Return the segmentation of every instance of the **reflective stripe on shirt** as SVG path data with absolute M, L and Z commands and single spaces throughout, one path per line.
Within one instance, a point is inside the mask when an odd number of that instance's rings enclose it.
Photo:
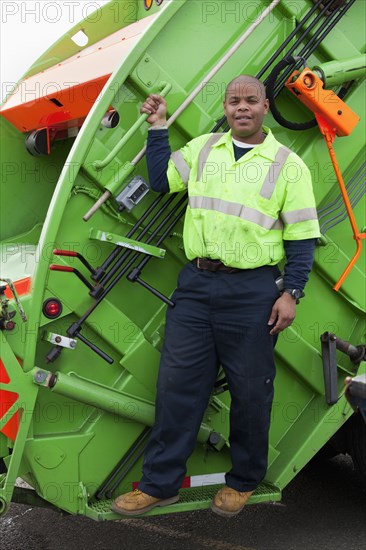
M 280 215 L 283 222 L 287 224 L 292 224 L 312 220 L 317 220 L 317 212 L 316 208 L 302 208 L 304 209 L 293 210 L 295 211 L 282 212 Z
M 264 181 L 261 189 L 260 194 L 263 198 L 270 199 L 272 196 L 276 184 L 282 169 L 286 162 L 288 157 L 291 153 L 291 150 L 281 145 L 276 155 L 275 159 L 269 168 L 268 173 Z
M 271 229 L 282 230 L 283 224 L 281 220 L 272 218 L 257 210 L 244 206 L 243 204 L 231 202 L 216 198 L 201 196 L 191 196 L 189 199 L 189 205 L 191 209 L 201 209 L 210 210 L 238 217 L 243 220 L 255 223 L 266 229 L 271 230 Z
M 203 171 L 209 155 L 214 144 L 218 142 L 224 134 L 222 133 L 217 133 L 212 135 L 203 147 L 200 152 L 198 161 L 197 180 L 198 181 L 201 179 Z
M 170 157 L 176 168 L 180 176 L 186 187 L 187 187 L 190 175 L 190 168 L 186 161 L 185 160 L 180 150 L 177 151 L 172 153 Z

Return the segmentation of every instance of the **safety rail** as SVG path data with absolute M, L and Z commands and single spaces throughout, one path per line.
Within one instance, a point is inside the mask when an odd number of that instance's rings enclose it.
M 131 128 L 127 132 L 120 141 L 105 158 L 104 160 L 97 160 L 92 163 L 93 168 L 98 171 L 99 171 L 106 167 L 117 155 L 121 151 L 124 146 L 129 140 L 137 131 L 147 119 L 151 115 L 147 114 L 142 114 L 139 118 Z M 171 83 L 161 82 L 158 88 L 161 88 L 160 94 L 163 98 L 168 94 L 172 87 Z

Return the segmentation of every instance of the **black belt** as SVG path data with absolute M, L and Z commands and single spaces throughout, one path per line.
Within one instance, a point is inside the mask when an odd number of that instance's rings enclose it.
M 221 272 L 233 273 L 243 271 L 237 268 L 227 266 L 219 260 L 211 260 L 207 258 L 197 258 L 192 261 L 196 265 L 198 269 L 207 270 L 212 272 L 223 271 Z

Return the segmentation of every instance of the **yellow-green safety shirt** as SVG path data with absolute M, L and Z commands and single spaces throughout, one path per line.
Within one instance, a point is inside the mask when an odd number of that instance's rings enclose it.
M 263 127 L 266 137 L 263 143 L 257 145 L 239 159 L 235 160 L 231 133 L 203 135 L 188 142 L 186 146 L 171 154 L 167 174 L 170 192 L 188 191 L 189 199 L 185 218 L 183 237 L 186 256 L 190 260 L 199 257 L 219 259 L 226 265 L 243 269 L 256 268 L 265 265 L 276 265 L 284 256 L 283 240 L 293 240 L 317 238 L 320 234 L 310 172 L 300 157 L 277 141 L 269 128 Z

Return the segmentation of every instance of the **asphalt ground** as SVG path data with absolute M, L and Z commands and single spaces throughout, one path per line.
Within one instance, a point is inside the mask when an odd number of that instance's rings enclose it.
M 328 461 L 313 460 L 291 483 L 284 491 L 282 503 L 249 505 L 235 518 L 222 518 L 208 510 L 143 518 L 134 518 L 118 521 L 98 523 L 84 517 L 63 515 L 54 510 L 35 508 L 26 505 L 12 504 L 9 513 L 0 519 L 0 550 L 92 550 L 96 549 L 111 550 L 202 550 L 366 550 L 366 490 L 355 472 L 350 457 L 340 456 Z

